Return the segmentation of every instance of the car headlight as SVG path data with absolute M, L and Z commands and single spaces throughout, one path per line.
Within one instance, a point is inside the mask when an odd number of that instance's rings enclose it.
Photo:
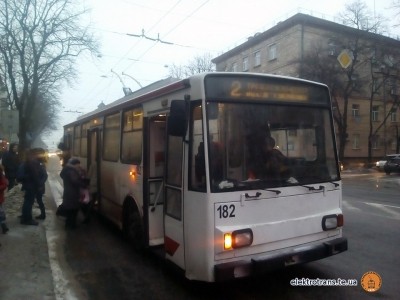
M 341 227 L 343 226 L 344 222 L 343 214 L 337 214 L 339 215 L 333 214 L 331 215 L 327 215 L 322 218 L 322 227 L 324 231 L 336 229 L 336 228 Z
M 242 247 L 250 246 L 252 244 L 253 240 L 253 233 L 251 229 L 241 229 L 243 230 L 238 230 L 234 231 L 231 233 L 225 233 L 224 236 L 224 248 L 225 250 L 241 248 Z

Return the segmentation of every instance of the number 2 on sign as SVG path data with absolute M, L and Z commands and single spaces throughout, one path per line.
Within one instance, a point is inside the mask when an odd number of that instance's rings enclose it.
M 229 205 L 222 205 L 217 208 L 217 211 L 220 219 L 223 218 L 234 218 L 235 216 L 235 205 L 233 204 Z

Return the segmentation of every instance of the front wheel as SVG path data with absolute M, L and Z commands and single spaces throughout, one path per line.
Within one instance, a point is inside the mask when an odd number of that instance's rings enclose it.
M 124 206 L 123 226 L 123 230 L 125 238 L 131 243 L 137 251 L 141 251 L 145 248 L 144 243 L 144 232 L 143 228 L 144 228 L 142 219 L 136 205 L 131 202 Z

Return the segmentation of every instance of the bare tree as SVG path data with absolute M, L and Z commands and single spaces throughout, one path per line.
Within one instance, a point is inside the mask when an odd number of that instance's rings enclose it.
M 365 76 L 368 72 L 368 66 L 370 62 L 371 54 L 375 50 L 376 45 L 370 42 L 371 38 L 368 34 L 375 33 L 382 33 L 384 29 L 382 18 L 372 18 L 369 13 L 366 5 L 360 1 L 356 1 L 347 5 L 344 12 L 340 16 L 345 25 L 358 29 L 350 34 L 343 34 L 343 36 L 331 38 L 328 44 L 324 46 L 320 45 L 314 45 L 314 51 L 306 55 L 301 65 L 300 73 L 302 77 L 323 82 L 329 86 L 332 94 L 334 109 L 334 118 L 337 128 L 339 144 L 339 157 L 343 160 L 348 138 L 348 120 L 349 100 L 354 97 L 359 97 L 368 92 L 366 88 L 371 86 L 371 79 Z M 346 68 L 341 67 L 337 60 L 337 55 L 343 50 L 347 50 L 353 62 Z
M 396 17 L 397 23 L 395 24 L 395 28 L 396 27 L 400 26 L 400 0 L 392 0 L 391 10 L 392 9 L 393 9 L 395 14 L 395 19 Z
M 168 67 L 169 71 L 169 75 L 173 78 L 183 79 L 187 76 L 185 76 L 184 67 L 177 65 L 173 64 Z
M 72 84 L 76 74 L 75 64 L 76 58 L 84 52 L 97 54 L 97 41 L 87 28 L 80 25 L 81 19 L 88 11 L 85 9 L 77 10 L 80 1 L 72 0 L 8 0 L 0 2 L 0 57 L 3 67 L 3 77 L 7 90 L 8 96 L 7 100 L 9 109 L 17 109 L 19 113 L 19 141 L 22 149 L 30 146 L 32 135 L 37 135 L 46 128 L 51 128 L 56 115 L 55 109 L 58 105 L 59 94 L 63 84 Z
M 368 155 L 369 161 L 371 161 L 372 155 L 372 145 L 374 141 L 377 142 L 380 130 L 383 128 L 384 139 L 383 140 L 385 151 L 386 153 L 387 141 L 386 136 L 387 134 L 386 123 L 392 113 L 396 111 L 399 104 L 399 94 L 397 86 L 399 85 L 400 77 L 399 69 L 400 63 L 399 56 L 400 58 L 400 52 L 397 48 L 389 49 L 385 48 L 385 49 L 380 48 L 379 51 L 377 50 L 371 58 L 370 63 L 370 75 L 371 79 L 370 90 L 370 111 L 373 112 L 373 106 L 376 100 L 382 103 L 381 98 L 376 99 L 378 96 L 383 97 L 383 103 L 384 111 L 383 120 L 377 124 L 375 119 L 374 121 L 371 114 L 370 120 L 368 144 Z M 399 152 L 399 139 L 397 123 L 395 125 L 395 134 L 396 152 Z M 376 123 L 375 129 L 374 127 L 374 123 Z
M 171 77 L 178 78 L 185 78 L 195 74 L 206 72 L 211 72 L 215 71 L 215 67 L 211 60 L 213 59 L 210 53 L 206 53 L 202 55 L 196 56 L 184 66 L 178 66 L 173 64 L 173 65 L 169 67 L 169 72 Z

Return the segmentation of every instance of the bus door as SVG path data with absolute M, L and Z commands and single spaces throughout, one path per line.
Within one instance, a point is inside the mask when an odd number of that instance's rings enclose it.
M 91 190 L 91 193 L 95 193 L 95 197 L 93 205 L 95 209 L 99 209 L 100 189 L 99 190 L 100 184 L 99 185 L 100 176 L 100 132 L 98 128 L 89 130 L 88 135 L 88 151 L 87 168 L 91 182 L 90 183 L 90 188 L 95 187 L 97 190 Z
M 185 152 L 184 149 L 184 138 L 186 130 L 185 124 L 181 121 L 186 118 L 181 114 L 185 112 L 184 101 L 177 100 L 173 100 L 171 104 L 171 113 L 168 119 L 168 134 L 166 160 L 165 185 L 165 209 L 164 222 L 165 232 L 164 245 L 166 258 L 181 268 L 185 270 L 184 231 L 183 196 L 183 182 L 182 178 L 183 172 L 183 164 Z
M 149 246 L 153 246 L 162 245 L 164 242 L 164 227 L 163 223 L 164 201 L 164 196 L 163 192 L 164 184 L 165 159 L 166 139 L 166 116 L 161 114 L 162 115 L 153 116 L 148 118 L 147 125 L 148 134 L 146 140 L 147 140 L 145 153 L 147 155 L 145 159 L 144 165 L 147 170 L 145 171 L 144 186 L 147 194 L 145 195 L 146 199 L 144 207 L 147 211 L 144 219 L 148 218 L 148 222 Z

